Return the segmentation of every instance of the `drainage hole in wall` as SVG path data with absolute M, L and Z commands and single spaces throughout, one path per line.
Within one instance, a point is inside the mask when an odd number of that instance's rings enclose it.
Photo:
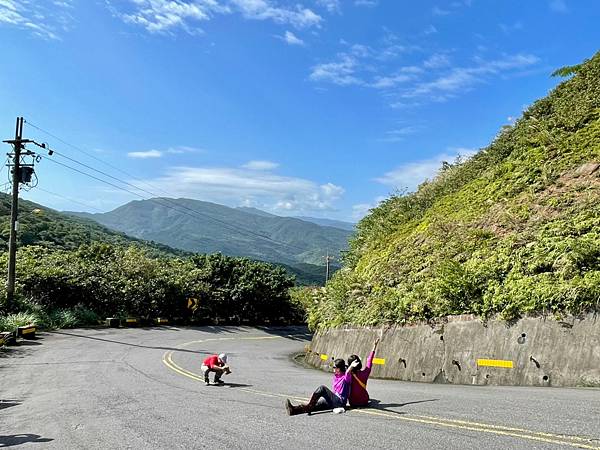
M 444 339 L 443 335 L 440 335 L 440 340 L 443 341 Z
M 543 381 L 548 381 L 549 377 L 546 375 L 543 376 Z
M 423 372 L 422 375 L 423 377 L 427 375 Z
M 485 377 L 486 379 L 490 377 L 489 373 L 488 375 L 487 373 Z
M 526 333 L 522 333 L 521 336 L 522 338 L 526 338 Z

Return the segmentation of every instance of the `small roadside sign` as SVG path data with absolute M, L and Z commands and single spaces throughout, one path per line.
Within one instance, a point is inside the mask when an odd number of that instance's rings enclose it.
M 190 310 L 194 311 L 198 308 L 199 304 L 199 300 L 195 298 L 188 298 L 187 306 Z

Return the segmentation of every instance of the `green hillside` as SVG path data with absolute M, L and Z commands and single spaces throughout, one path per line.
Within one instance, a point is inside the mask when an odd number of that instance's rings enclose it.
M 191 253 L 169 247 L 160 243 L 144 241 L 109 229 L 91 220 L 67 215 L 35 203 L 19 199 L 19 221 L 18 246 L 38 245 L 46 248 L 67 249 L 75 249 L 82 245 L 100 242 L 123 246 L 133 245 L 142 247 L 151 255 L 189 256 Z M 0 246 L 7 249 L 10 229 L 11 196 L 0 192 Z
M 303 293 L 312 326 L 333 326 L 345 323 L 364 324 L 401 323 L 434 318 L 452 314 L 473 313 L 482 317 L 499 316 L 507 320 L 526 314 L 574 314 L 600 307 L 600 53 L 581 65 L 559 71 L 561 76 L 571 76 L 546 97 L 534 103 L 514 125 L 504 127 L 490 145 L 466 161 L 444 164 L 434 180 L 421 185 L 415 193 L 392 197 L 383 202 L 359 223 L 343 268 L 327 286 L 326 290 Z
M 220 252 L 232 256 L 242 256 L 265 261 L 294 265 L 300 263 L 323 265 L 323 256 L 328 250 L 331 255 L 339 255 L 340 251 L 346 248 L 351 232 L 333 227 L 326 227 L 294 218 L 276 216 L 250 208 L 231 208 L 217 204 L 189 199 L 158 199 L 134 201 L 106 213 L 84 215 L 103 225 L 141 239 L 154 241 L 191 252 L 206 253 Z
M 74 250 L 83 245 L 88 245 L 96 243 L 106 243 L 124 247 L 134 246 L 144 250 L 145 254 L 151 257 L 186 257 L 193 256 L 193 252 L 170 247 L 160 243 L 134 238 L 122 232 L 112 230 L 89 218 L 62 213 L 32 202 L 20 199 L 19 204 L 19 223 L 18 246 L 39 246 L 50 249 Z M 301 285 L 323 285 L 324 266 L 300 263 L 286 264 L 279 263 L 288 273 L 296 278 L 296 282 Z M 0 248 L 7 249 L 10 227 L 10 196 L 0 192 Z
M 110 316 L 163 317 L 183 317 L 196 323 L 295 323 L 302 320 L 302 311 L 291 301 L 289 291 L 295 284 L 290 274 L 296 275 L 299 282 L 309 283 L 322 281 L 322 276 L 313 275 L 309 267 L 293 268 L 219 254 L 205 255 L 186 252 L 155 243 L 142 241 L 110 230 L 90 220 L 68 216 L 28 201 L 20 201 L 20 219 L 14 300 L 8 301 L 4 283 L 0 285 L 0 331 L 11 331 L 20 325 L 31 323 L 50 328 L 97 324 L 99 319 Z M 2 244 L 0 255 L 0 278 L 7 278 L 7 248 L 10 208 L 9 196 L 3 195 L 0 199 L 0 237 Z M 195 312 L 188 311 L 187 299 L 191 297 L 199 299 L 201 303 Z

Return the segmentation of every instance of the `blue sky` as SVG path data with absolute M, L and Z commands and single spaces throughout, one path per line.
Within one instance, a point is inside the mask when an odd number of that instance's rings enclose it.
M 0 0 L 0 47 L 4 69 L 0 73 L 0 138 L 12 138 L 16 115 L 66 141 L 70 146 L 26 124 L 24 137 L 48 142 L 58 153 L 49 158 L 91 172 L 61 156 L 65 155 L 157 194 L 193 198 L 235 206 L 253 206 L 280 215 L 307 215 L 355 221 L 390 193 L 412 189 L 435 173 L 442 161 L 452 161 L 459 155 L 467 156 L 490 142 L 498 131 L 559 82 L 549 74 L 558 67 L 578 63 L 598 52 L 600 3 L 569 0 L 492 1 L 476 0 L 433 1 L 363 0 Z M 60 210 L 107 211 L 137 197 L 79 174 L 44 158 L 36 167 L 40 187 L 23 193 L 23 197 Z

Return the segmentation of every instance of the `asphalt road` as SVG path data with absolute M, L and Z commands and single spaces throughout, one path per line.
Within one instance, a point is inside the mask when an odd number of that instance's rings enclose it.
M 251 449 L 378 448 L 436 449 L 527 448 L 600 448 L 600 389 L 577 389 L 436 385 L 379 380 L 369 380 L 370 396 L 377 400 L 375 407 L 338 414 L 328 412 L 290 417 L 286 415 L 283 404 L 285 397 L 306 398 L 320 384 L 330 385 L 331 374 L 302 367 L 292 361 L 290 355 L 303 349 L 309 339 L 302 329 L 271 330 L 233 327 L 177 328 L 166 327 L 147 329 L 81 329 L 42 334 L 38 340 L 0 351 L 0 447 L 76 449 L 130 448 L 134 449 L 175 448 Z M 233 373 L 223 378 L 231 384 L 224 386 L 205 386 L 200 377 L 200 363 L 208 353 L 228 352 Z

